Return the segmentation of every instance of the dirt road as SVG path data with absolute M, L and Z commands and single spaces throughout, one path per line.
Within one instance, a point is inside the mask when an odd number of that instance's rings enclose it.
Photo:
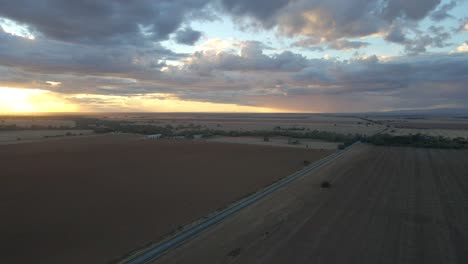
M 181 247 L 165 255 L 153 263 L 354 263 L 359 264 L 392 263 L 468 263 L 468 151 L 378 147 L 360 145 L 310 177 L 304 177 L 234 216 Z M 331 189 L 320 189 L 319 184 L 324 179 L 334 182 Z

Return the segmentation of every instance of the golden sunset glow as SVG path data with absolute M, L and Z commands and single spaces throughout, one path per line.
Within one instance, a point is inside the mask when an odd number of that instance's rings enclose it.
M 64 95 L 44 90 L 36 89 L 25 89 L 0 87 L 0 113 L 63 112 L 83 112 L 106 111 L 118 112 L 127 111 L 183 112 L 269 112 L 278 112 L 279 110 L 271 108 L 247 106 L 206 102 L 187 101 L 179 99 L 169 94 L 154 94 L 126 96 L 83 94 Z
M 79 103 L 87 108 L 83 111 L 96 111 L 123 112 L 127 111 L 170 112 L 256 112 L 260 113 L 279 112 L 279 110 L 271 108 L 247 106 L 232 104 L 213 103 L 181 100 L 169 94 L 153 94 L 130 96 L 101 95 L 89 94 L 78 94 L 69 97 L 75 101 L 81 102 L 83 103 Z
M 35 89 L 24 89 L 0 87 L 0 112 L 5 113 L 16 113 L 39 112 L 73 112 L 79 110 L 78 106 L 69 103 L 58 94 L 43 90 Z

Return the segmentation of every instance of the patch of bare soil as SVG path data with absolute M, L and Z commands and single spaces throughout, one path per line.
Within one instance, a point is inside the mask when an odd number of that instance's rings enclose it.
M 289 148 L 190 141 L 144 140 L 137 136 L 114 135 L 108 136 L 68 139 L 0 146 L 0 208 L 2 212 L 0 219 L 0 263 L 106 263 L 150 242 L 158 241 L 166 235 L 203 216 L 302 168 L 304 160 L 314 161 L 332 152 Z

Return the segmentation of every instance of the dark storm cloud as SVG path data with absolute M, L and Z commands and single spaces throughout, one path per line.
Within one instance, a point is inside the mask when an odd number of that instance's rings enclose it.
M 142 39 L 161 40 L 167 39 L 169 35 L 178 29 L 187 15 L 204 7 L 209 0 L 183 0 L 171 1 L 167 0 L 155 1 L 150 0 L 128 1 L 89 0 L 79 1 L 40 0 L 17 0 L 13 1 L 0 1 L 0 17 L 4 17 L 26 25 L 50 38 L 70 42 L 97 43 L 139 43 Z
M 192 28 L 188 27 L 177 31 L 175 34 L 175 41 L 180 44 L 190 45 L 194 45 L 200 38 L 202 35 L 203 34 L 199 31 L 193 30 Z

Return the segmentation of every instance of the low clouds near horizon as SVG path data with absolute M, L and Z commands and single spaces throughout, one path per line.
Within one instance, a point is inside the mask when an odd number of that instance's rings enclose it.
M 441 107 L 468 107 L 468 47 L 468 18 L 459 10 L 468 7 L 467 1 L 417 0 L 326 0 L 264 0 L 255 1 L 238 0 L 108 1 L 81 1 L 19 0 L 0 2 L 0 87 L 37 88 L 69 96 L 76 94 L 135 97 L 156 94 L 163 94 L 181 100 L 268 108 L 289 111 L 336 112 L 434 108 Z

